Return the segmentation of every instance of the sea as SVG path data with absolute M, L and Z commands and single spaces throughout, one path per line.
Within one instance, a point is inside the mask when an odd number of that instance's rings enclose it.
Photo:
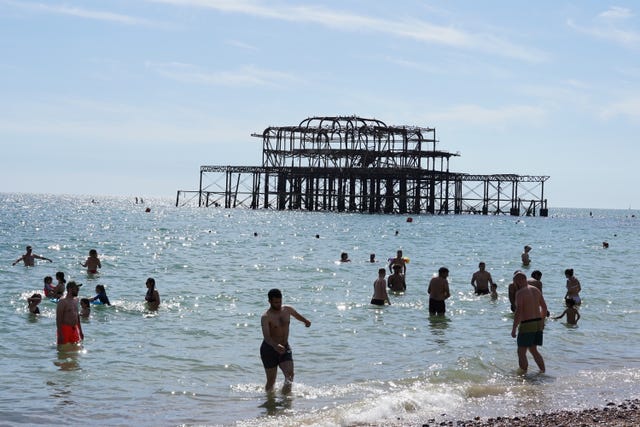
M 549 217 L 517 217 L 501 215 L 398 215 L 180 207 L 170 198 L 146 198 L 0 193 L 0 285 L 4 298 L 0 304 L 0 426 L 32 425 L 187 426 L 305 426 L 424 425 L 450 421 L 598 407 L 640 396 L 640 297 L 639 286 L 640 210 L 549 208 Z M 582 286 L 579 324 L 569 326 L 565 319 L 546 321 L 542 351 L 547 371 L 541 375 L 529 354 L 529 373 L 519 373 L 507 287 L 516 269 L 541 270 L 544 296 L 553 317 L 563 313 L 567 267 L 573 269 Z M 96 284 L 104 285 L 113 306 L 93 305 L 90 317 L 81 321 L 85 339 L 80 348 L 57 348 L 55 302 L 45 299 L 40 305 L 41 315 L 31 315 L 26 299 L 43 288 L 43 278 L 59 271 L 82 285 L 79 297 L 93 297 Z M 289 339 L 295 363 L 295 380 L 291 394 L 282 394 L 283 376 L 279 371 L 275 393 L 265 393 L 265 373 L 258 353 L 262 338 L 260 317 L 268 307 L 267 292 L 274 287 L 282 290 L 283 300 L 312 322 L 309 328 L 292 318 Z M 391 306 L 372 306 L 370 302 L 377 273 L 400 248 L 408 259 L 405 294 L 391 295 Z M 448 268 L 451 294 L 444 317 L 429 317 L 427 284 L 442 265 Z M 482 260 L 498 285 L 498 299 L 474 295 L 470 280 Z M 148 311 L 144 303 L 146 278 L 154 277 L 161 297 L 159 311 Z M 28 246 L 53 262 L 38 260 L 33 268 L 12 264 Z M 97 249 L 102 265 L 99 274 L 90 277 L 81 265 L 91 249 Z M 532 246 L 530 267 L 522 267 L 520 258 L 524 245 Z M 347 252 L 351 262 L 339 263 L 340 253 Z

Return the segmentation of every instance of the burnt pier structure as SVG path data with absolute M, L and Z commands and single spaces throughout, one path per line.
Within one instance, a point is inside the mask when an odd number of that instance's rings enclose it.
M 268 127 L 262 133 L 251 135 L 262 139 L 262 166 L 200 166 L 199 190 L 177 190 L 176 206 L 193 205 L 210 207 L 345 212 L 419 214 L 499 214 L 535 216 L 548 216 L 547 201 L 544 197 L 544 184 L 548 176 L 505 174 L 478 175 L 450 171 L 450 159 L 460 154 L 437 150 L 436 128 L 409 126 L 390 126 L 379 120 L 350 116 L 309 117 L 296 126 Z

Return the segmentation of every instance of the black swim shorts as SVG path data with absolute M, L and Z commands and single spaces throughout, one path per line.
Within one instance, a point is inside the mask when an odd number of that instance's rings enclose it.
M 429 302 L 429 313 L 432 314 L 444 314 L 446 310 L 445 301 L 441 301 L 432 299 L 430 297 Z
M 282 354 L 278 353 L 272 346 L 263 341 L 260 348 L 260 353 L 262 362 L 265 369 L 275 368 L 280 365 L 280 363 L 293 360 L 291 348 L 287 344 L 286 351 Z

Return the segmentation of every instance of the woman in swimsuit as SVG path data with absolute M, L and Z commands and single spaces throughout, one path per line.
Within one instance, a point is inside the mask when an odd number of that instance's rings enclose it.
M 147 307 L 151 310 L 157 310 L 160 303 L 160 298 L 159 293 L 155 287 L 155 280 L 152 278 L 148 278 L 146 282 L 147 292 L 145 296 L 145 300 L 147 304 Z

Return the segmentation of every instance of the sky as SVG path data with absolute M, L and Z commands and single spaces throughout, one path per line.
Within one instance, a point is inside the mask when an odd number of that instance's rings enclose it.
M 311 116 L 356 116 L 379 119 L 389 125 L 406 125 L 437 128 L 438 149 L 461 154 L 450 162 L 451 171 L 479 174 L 508 173 L 551 176 L 544 186 L 549 207 L 640 209 L 640 188 L 637 170 L 640 157 L 640 3 L 635 1 L 545 0 L 533 2 L 516 1 L 342 0 L 338 1 L 180 0 L 38 1 L 0 0 L 0 192 L 175 197 L 177 190 L 197 190 L 200 165 L 261 165 L 261 140 L 250 136 L 270 126 L 291 126 Z

